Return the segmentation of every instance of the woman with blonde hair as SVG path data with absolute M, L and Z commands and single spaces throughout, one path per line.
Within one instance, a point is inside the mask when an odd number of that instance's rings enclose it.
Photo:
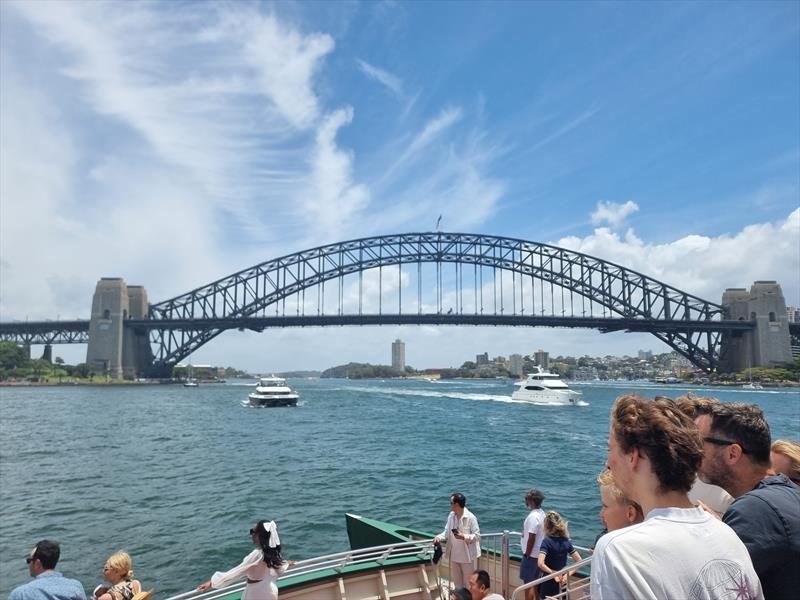
M 772 444 L 770 456 L 772 468 L 776 474 L 784 474 L 795 483 L 800 485 L 800 443 L 788 440 L 777 440 Z
M 545 516 L 544 525 L 545 537 L 540 548 L 538 559 L 539 577 L 562 570 L 566 565 L 568 555 L 576 562 L 581 559 L 580 555 L 574 548 L 569 537 L 568 524 L 556 511 L 548 511 Z M 560 584 L 563 579 L 563 575 L 539 584 L 539 597 L 555 596 L 560 593 Z
M 132 600 L 133 597 L 141 592 L 141 586 L 139 582 L 133 579 L 132 562 L 130 555 L 124 551 L 120 550 L 108 558 L 103 567 L 103 577 L 111 584 L 111 588 L 99 586 L 94 593 L 94 597 L 98 600 Z

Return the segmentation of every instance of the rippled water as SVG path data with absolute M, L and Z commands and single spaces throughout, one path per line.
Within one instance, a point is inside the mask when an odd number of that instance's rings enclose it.
M 62 542 L 61 570 L 91 589 L 100 581 L 104 558 L 122 547 L 132 554 L 137 577 L 161 596 L 186 590 L 209 578 L 213 570 L 232 567 L 250 548 L 248 530 L 258 518 L 277 519 L 287 557 L 301 558 L 348 549 L 343 513 L 348 511 L 435 532 L 444 525 L 450 492 L 463 490 L 484 531 L 519 530 L 525 516 L 524 491 L 534 485 L 546 492 L 545 508 L 558 510 L 569 520 L 573 540 L 588 545 L 599 531 L 599 501 L 594 478 L 604 464 L 609 407 L 616 396 L 627 391 L 677 396 L 685 388 L 631 384 L 583 386 L 585 407 L 534 406 L 511 401 L 510 381 L 458 382 L 292 380 L 302 399 L 297 408 L 251 409 L 240 405 L 250 388 L 240 385 L 116 387 L 0 388 L 0 597 L 28 579 L 24 558 L 36 541 L 49 536 Z M 800 438 L 800 393 L 794 391 L 711 390 L 707 393 L 728 400 L 759 402 L 768 416 L 775 437 Z

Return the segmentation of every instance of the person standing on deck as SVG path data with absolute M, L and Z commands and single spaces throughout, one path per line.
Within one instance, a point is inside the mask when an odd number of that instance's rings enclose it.
M 704 444 L 704 455 L 700 468 L 700 476 L 705 482 L 721 486 L 736 499 L 722 515 L 722 521 L 733 529 L 746 546 L 760 580 L 767 600 L 796 598 L 800 586 L 800 487 L 783 474 L 767 475 L 771 468 L 770 454 L 771 432 L 761 409 L 758 405 L 725 403 L 714 407 L 710 414 L 701 415 L 696 419 Z
M 538 554 L 544 535 L 543 527 L 545 514 L 541 507 L 544 499 L 543 493 L 537 489 L 530 489 L 525 495 L 525 502 L 530 511 L 523 524 L 521 543 L 521 548 L 523 556 L 520 566 L 520 578 L 525 584 L 534 581 L 538 576 Z M 525 600 L 539 600 L 538 588 L 533 587 L 525 590 Z
M 434 544 L 439 544 L 446 540 L 446 555 L 449 560 L 452 582 L 456 588 L 465 587 L 476 566 L 476 562 L 481 553 L 480 548 L 480 532 L 477 518 L 466 507 L 466 499 L 463 494 L 456 492 L 450 498 L 451 511 L 448 516 L 443 532 L 434 538 Z
M 278 600 L 277 579 L 284 574 L 293 561 L 285 561 L 281 554 L 281 545 L 277 530 L 277 524 L 273 521 L 260 520 L 249 532 L 252 542 L 259 547 L 245 557 L 239 565 L 226 572 L 215 572 L 210 580 L 200 585 L 196 590 L 201 592 L 212 588 L 217 589 L 222 588 L 242 579 L 246 580 L 247 584 L 241 598 L 245 600 Z
M 611 411 L 607 464 L 616 484 L 625 496 L 639 503 L 645 515 L 644 522 L 609 532 L 598 540 L 592 564 L 590 597 L 594 600 L 655 600 L 665 598 L 696 600 L 763 599 L 762 587 L 746 548 L 732 529 L 702 509 L 693 505 L 688 496 L 703 455 L 703 447 L 697 425 L 669 399 L 661 398 L 651 401 L 635 395 L 618 397 Z
M 65 578 L 60 572 L 54 571 L 60 556 L 60 547 L 58 543 L 50 540 L 39 541 L 26 559 L 30 575 L 34 580 L 14 589 L 9 596 L 9 600 L 86 600 L 85 592 L 81 583 L 74 579 Z

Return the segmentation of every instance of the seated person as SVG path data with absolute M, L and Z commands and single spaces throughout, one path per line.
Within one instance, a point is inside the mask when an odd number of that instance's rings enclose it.
M 111 585 L 110 587 L 98 586 L 94 592 L 94 597 L 98 600 L 131 600 L 137 594 L 141 593 L 141 586 L 139 582 L 133 579 L 132 562 L 131 557 L 125 551 L 119 551 L 108 558 L 103 568 L 103 576 Z
M 468 588 L 457 588 L 451 591 L 450 596 L 450 600 L 472 600 L 472 596 Z
M 472 600 L 504 600 L 500 594 L 492 593 L 490 589 L 490 577 L 487 571 L 483 570 L 475 570 L 469 578 L 469 589 Z

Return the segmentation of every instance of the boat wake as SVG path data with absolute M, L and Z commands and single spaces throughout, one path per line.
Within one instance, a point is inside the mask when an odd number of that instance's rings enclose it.
M 452 398 L 473 401 L 492 401 L 513 404 L 533 404 L 541 406 L 564 406 L 564 404 L 560 404 L 545 402 L 539 402 L 521 401 L 512 399 L 510 395 L 490 394 L 472 393 L 451 391 L 445 390 L 441 391 L 427 390 L 416 390 L 404 388 L 378 387 L 368 387 L 350 386 L 342 389 L 347 391 L 362 392 L 373 394 L 379 394 L 393 396 L 407 396 L 437 398 Z M 575 404 L 581 406 L 588 406 L 588 403 L 580 401 Z

